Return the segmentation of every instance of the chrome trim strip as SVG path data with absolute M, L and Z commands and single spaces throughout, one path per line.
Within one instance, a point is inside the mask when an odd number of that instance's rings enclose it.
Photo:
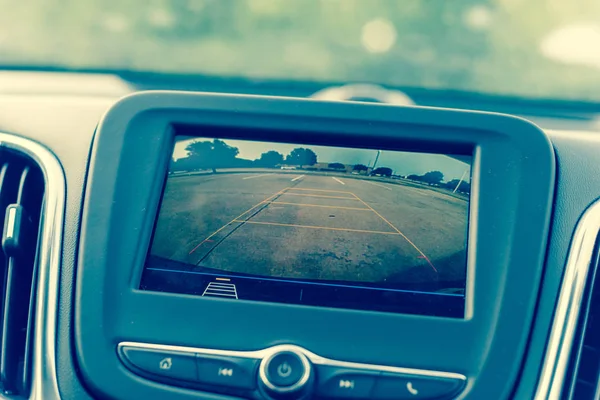
M 30 400 L 45 400 L 60 399 L 56 370 L 56 335 L 58 296 L 61 261 L 63 225 L 65 206 L 65 179 L 63 170 L 58 160 L 48 149 L 37 143 L 24 138 L 0 132 L 0 147 L 5 147 L 20 152 L 34 160 L 39 166 L 43 173 L 45 181 L 45 198 L 42 213 L 43 222 L 41 226 L 35 316 L 34 337 L 32 359 L 32 378 Z
M 118 350 L 121 355 L 123 347 L 131 347 L 143 349 L 169 351 L 231 357 L 235 357 L 257 359 L 263 359 L 279 351 L 292 351 L 300 353 L 306 356 L 313 364 L 357 369 L 371 370 L 394 373 L 409 375 L 414 375 L 417 377 L 428 377 L 452 379 L 466 381 L 466 376 L 456 373 L 454 373 L 398 367 L 386 366 L 340 361 L 328 359 L 317 355 L 301 347 L 293 345 L 278 345 L 265 349 L 254 351 L 236 351 L 209 349 L 178 346 L 143 343 L 135 342 L 120 342 L 118 345 Z
M 589 270 L 591 264 L 596 241 L 600 230 L 600 201 L 595 201 L 584 213 L 577 225 L 572 239 L 549 338 L 534 400 L 552 400 L 561 398 L 562 392 L 580 312 Z
M 303 351 L 299 350 L 298 346 L 288 345 L 281 345 L 270 348 L 270 354 L 263 358 L 259 367 L 259 376 L 261 383 L 273 392 L 279 394 L 284 394 L 296 391 L 300 391 L 309 381 L 313 373 L 312 366 Z M 291 353 L 297 355 L 303 365 L 304 371 L 300 379 L 295 383 L 293 385 L 284 387 L 280 386 L 275 386 L 267 377 L 267 368 L 269 363 L 274 357 L 281 353 Z

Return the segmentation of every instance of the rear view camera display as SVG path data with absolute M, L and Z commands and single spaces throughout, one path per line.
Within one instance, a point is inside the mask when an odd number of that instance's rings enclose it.
M 177 136 L 151 247 L 141 281 L 141 289 L 191 294 L 234 301 L 261 301 L 303 305 L 455 317 L 464 317 L 467 234 L 471 170 L 471 156 L 303 145 Z

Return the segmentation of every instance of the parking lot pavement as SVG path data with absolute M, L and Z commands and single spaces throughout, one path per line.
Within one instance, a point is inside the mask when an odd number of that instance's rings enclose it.
M 169 178 L 154 238 L 152 255 L 214 269 L 270 276 L 332 280 L 380 282 L 460 281 L 465 279 L 466 259 L 465 245 L 467 226 L 468 202 L 435 190 L 336 176 L 312 175 L 308 173 L 273 173 L 223 174 Z

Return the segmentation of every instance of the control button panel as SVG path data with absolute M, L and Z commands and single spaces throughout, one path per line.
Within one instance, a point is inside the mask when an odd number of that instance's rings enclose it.
M 118 354 L 129 369 L 148 378 L 170 384 L 176 384 L 201 391 L 221 393 L 259 400 L 274 400 L 316 398 L 325 399 L 376 399 L 381 400 L 402 399 L 452 399 L 465 387 L 466 378 L 462 375 L 454 373 L 354 363 L 326 359 L 295 345 L 280 345 L 261 350 L 244 352 L 125 342 L 118 345 Z

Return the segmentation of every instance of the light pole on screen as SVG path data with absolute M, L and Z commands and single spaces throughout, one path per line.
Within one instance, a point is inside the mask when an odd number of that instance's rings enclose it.
M 381 153 L 381 150 L 377 150 L 377 154 L 374 162 L 373 165 L 372 169 L 374 170 L 376 167 L 379 157 Z
M 465 170 L 460 179 L 458 183 L 453 191 L 453 193 L 457 193 L 456 192 L 466 176 L 467 172 L 468 174 L 468 170 L 469 169 Z

